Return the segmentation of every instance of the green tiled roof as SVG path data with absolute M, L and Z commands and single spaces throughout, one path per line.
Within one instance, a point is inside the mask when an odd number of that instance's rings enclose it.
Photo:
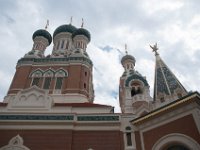
M 50 45 L 52 41 L 52 37 L 50 33 L 47 31 L 43 29 L 40 29 L 36 31 L 33 33 L 32 39 L 34 40 L 37 36 L 42 36 L 48 40 L 49 44 Z
M 76 27 L 70 24 L 64 24 L 66 25 L 62 25 L 57 28 L 54 32 L 53 34 L 53 38 L 58 34 L 62 32 L 66 32 L 73 33 L 78 29 Z
M 83 35 L 87 37 L 89 41 L 91 40 L 91 36 L 89 32 L 89 31 L 83 28 L 81 28 L 77 29 L 72 35 L 72 39 L 73 38 L 77 35 Z

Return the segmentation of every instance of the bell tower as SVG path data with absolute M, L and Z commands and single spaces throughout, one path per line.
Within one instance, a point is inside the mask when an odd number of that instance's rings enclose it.
M 149 85 L 145 77 L 141 75 L 138 71 L 135 70 L 135 65 L 136 61 L 134 57 L 128 54 L 126 50 L 126 55 L 122 57 L 121 62 L 122 65 L 124 69 L 124 73 L 123 74 L 120 78 L 119 93 L 119 97 L 120 105 L 122 113 L 132 113 L 137 115 L 138 116 L 143 115 L 141 114 L 146 113 L 151 109 L 150 102 L 152 99 L 150 95 L 149 86 Z
M 46 47 L 50 45 L 52 41 L 52 36 L 47 30 L 47 28 L 38 30 L 32 35 L 33 41 L 33 49 L 20 59 L 19 59 L 16 67 L 16 71 L 7 95 L 7 100 L 14 96 L 19 92 L 33 87 L 36 87 L 48 93 L 48 95 L 52 97 L 54 103 L 84 103 L 86 102 L 93 103 L 94 96 L 93 83 L 92 70 L 93 64 L 89 56 L 86 51 L 87 45 L 90 41 L 91 37 L 89 31 L 83 28 L 83 25 L 80 29 L 74 26 L 70 23 L 59 26 L 53 33 L 53 49 L 50 55 L 45 56 L 45 51 Z

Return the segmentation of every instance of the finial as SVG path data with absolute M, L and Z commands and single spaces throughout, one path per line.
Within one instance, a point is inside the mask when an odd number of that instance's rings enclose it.
M 70 21 L 70 26 L 72 24 L 73 16 L 71 16 Z
M 158 51 L 157 43 L 154 44 L 156 45 L 151 46 L 150 44 L 150 48 L 151 47 L 153 52 L 155 52 L 155 56 L 158 55 L 159 55 L 157 51 Z
M 47 23 L 46 24 L 45 29 L 46 31 L 49 25 L 49 20 L 47 18 Z
M 126 55 L 128 55 L 127 46 L 127 44 L 125 44 L 125 51 Z
M 83 28 L 84 22 L 83 17 L 82 20 L 81 28 Z

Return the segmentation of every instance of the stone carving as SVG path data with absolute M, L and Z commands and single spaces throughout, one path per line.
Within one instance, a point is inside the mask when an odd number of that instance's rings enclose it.
M 19 91 L 17 94 L 12 100 L 9 100 L 8 107 L 10 109 L 27 109 L 28 107 L 29 111 L 31 109 L 50 109 L 52 105 L 52 97 L 48 95 L 48 91 L 47 91 L 36 86 L 33 86 L 27 89 Z
M 21 136 L 18 135 L 14 137 L 9 141 L 8 145 L 4 146 L 1 148 L 0 149 L 1 150 L 30 150 L 30 149 L 23 145 L 23 140 Z

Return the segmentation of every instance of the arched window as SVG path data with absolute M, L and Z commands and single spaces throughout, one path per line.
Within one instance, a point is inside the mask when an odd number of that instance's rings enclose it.
M 39 86 L 39 83 L 43 75 L 43 74 L 42 70 L 38 69 L 34 71 L 33 71 L 30 76 L 31 76 L 32 79 L 31 86 L 35 86 L 33 85 Z
M 58 90 L 62 88 L 62 84 L 63 84 L 64 77 L 68 77 L 66 76 L 68 75 L 66 71 L 62 69 L 60 69 L 56 71 L 55 74 L 56 80 L 55 89 Z
M 166 135 L 161 138 L 153 145 L 152 150 L 189 150 L 193 149 L 196 150 L 200 150 L 200 146 L 197 141 L 196 141 L 190 137 L 186 135 L 177 133 L 172 133 L 167 135 Z
M 50 69 L 44 72 L 44 76 L 45 80 L 44 78 L 43 88 L 45 89 L 49 89 L 51 84 L 52 77 L 54 76 L 54 71 Z
M 131 85 L 132 89 L 131 87 L 131 95 L 132 97 L 138 94 L 140 94 L 144 91 L 142 91 L 142 87 L 141 83 L 137 82 L 138 81 L 133 81 L 133 83 Z
M 60 41 L 58 41 L 57 44 L 57 49 L 59 49 Z
M 68 49 L 69 45 L 69 41 L 67 39 L 66 45 L 66 49 Z
M 128 146 L 132 146 L 132 141 L 131 132 L 131 128 L 132 127 L 128 126 L 124 129 L 126 129 L 126 145 Z
M 64 46 L 64 42 L 66 41 L 62 40 L 61 44 L 61 48 L 62 50 Z

